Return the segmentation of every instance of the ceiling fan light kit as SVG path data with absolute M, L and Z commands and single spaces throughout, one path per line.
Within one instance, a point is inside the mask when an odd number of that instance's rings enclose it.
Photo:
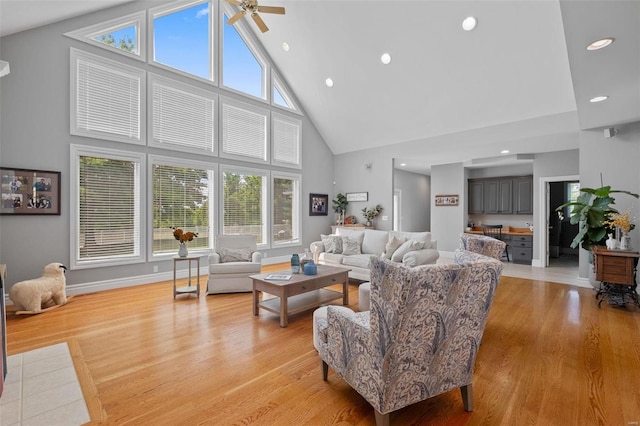
M 242 8 L 235 15 L 228 19 L 227 24 L 232 25 L 248 13 L 249 13 L 254 22 L 263 33 L 267 32 L 269 29 L 258 13 L 285 14 L 285 7 L 265 6 L 259 6 L 257 0 L 245 0 L 241 1 L 235 0 L 225 0 L 231 4 Z

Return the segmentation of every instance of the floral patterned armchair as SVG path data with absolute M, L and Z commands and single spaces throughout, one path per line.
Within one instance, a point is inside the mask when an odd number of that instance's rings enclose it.
M 460 235 L 460 250 L 474 252 L 500 260 L 506 248 L 506 243 L 503 242 L 494 238 L 482 235 L 470 234 L 464 233 Z
M 465 410 L 472 411 L 472 384 L 474 364 L 488 314 L 502 269 L 502 262 L 473 252 L 457 250 L 454 264 L 428 265 L 409 268 L 378 257 L 371 257 L 371 311 L 355 312 L 343 307 L 327 307 L 327 317 L 319 315 L 314 326 L 314 342 L 321 358 L 323 379 L 327 381 L 329 365 L 374 407 L 377 426 L 388 425 L 390 412 L 460 387 Z

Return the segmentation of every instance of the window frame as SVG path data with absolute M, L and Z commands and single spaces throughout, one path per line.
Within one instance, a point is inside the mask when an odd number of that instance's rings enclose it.
M 146 142 L 146 127 L 143 123 L 143 117 L 146 117 L 146 72 L 141 69 L 129 66 L 119 62 L 73 48 L 70 51 L 70 134 L 92 138 L 109 140 L 119 142 L 137 145 L 144 145 Z M 99 66 L 105 67 L 119 73 L 126 74 L 133 79 L 137 78 L 139 83 L 138 102 L 138 137 L 129 137 L 107 132 L 86 130 L 77 126 L 78 118 L 78 65 L 80 60 Z
M 115 150 L 106 148 L 85 146 L 70 144 L 70 151 L 70 269 L 74 270 L 113 266 L 142 263 L 146 263 L 146 245 L 142 242 L 146 241 L 146 227 L 142 225 L 146 203 L 146 192 L 142 189 L 147 187 L 145 171 L 147 167 L 145 154 L 135 152 Z M 121 256 L 97 260 L 82 260 L 79 255 L 80 251 L 79 243 L 80 231 L 80 169 L 79 160 L 83 156 L 112 159 L 112 160 L 137 162 L 138 166 L 136 173 L 134 190 L 137 198 L 137 217 L 134 216 L 133 224 L 139 228 L 138 254 L 125 257 Z
M 302 175 L 298 173 L 294 173 L 272 170 L 270 174 L 270 187 L 271 195 L 269 198 L 270 202 L 269 215 L 269 230 L 268 235 L 271 237 L 274 233 L 274 203 L 275 195 L 273 190 L 276 178 L 289 179 L 296 181 L 296 189 L 292 206 L 293 218 L 292 229 L 296 237 L 287 242 L 277 242 L 270 238 L 269 247 L 272 249 L 300 246 L 302 243 L 302 221 L 303 217 L 302 196 Z
M 147 62 L 151 65 L 174 73 L 216 86 L 218 85 L 218 76 L 219 72 L 218 63 L 221 47 L 218 42 L 216 25 L 218 14 L 218 2 L 209 0 L 183 0 L 148 9 L 148 31 L 149 35 L 148 50 L 148 58 Z M 209 12 L 208 16 L 209 26 L 208 40 L 210 53 L 209 70 L 209 78 L 207 79 L 156 61 L 155 54 L 154 19 L 161 17 L 198 5 L 199 4 L 209 4 Z
M 65 33 L 66 36 L 85 43 L 141 61 L 146 63 L 147 41 L 147 19 L 146 10 L 142 10 L 131 14 L 119 17 L 106 21 Z M 106 33 L 116 31 L 120 29 L 126 28 L 133 25 L 137 28 L 136 35 L 136 41 L 138 49 L 138 53 L 133 53 L 114 47 L 93 39 L 93 37 Z
M 151 73 L 148 73 L 148 97 L 147 101 L 148 105 L 147 120 L 147 129 L 148 138 L 147 145 L 153 147 L 183 152 L 188 152 L 215 157 L 218 156 L 219 144 L 219 128 L 220 118 L 218 113 L 219 105 L 219 98 L 218 93 L 201 89 L 197 87 Z M 154 130 L 154 92 L 153 87 L 154 83 L 159 83 L 170 88 L 196 96 L 206 98 L 213 102 L 213 122 L 214 128 L 212 134 L 213 140 L 212 142 L 213 146 L 211 151 L 199 149 L 187 146 L 183 146 L 169 143 L 156 142 Z
M 191 168 L 195 168 L 206 170 L 210 179 L 208 191 L 209 201 L 210 206 L 208 214 L 209 222 L 209 245 L 205 248 L 189 249 L 190 254 L 199 254 L 204 256 L 214 249 L 214 237 L 216 233 L 218 221 L 216 215 L 218 211 L 216 193 L 218 186 L 218 165 L 215 163 L 211 163 L 187 159 L 148 154 L 147 181 L 151 183 L 147 187 L 148 200 L 149 200 L 147 215 L 147 228 L 150 230 L 147 242 L 148 250 L 147 260 L 151 262 L 170 259 L 176 255 L 178 247 L 176 245 L 176 253 L 160 253 L 156 254 L 153 250 L 154 237 L 153 232 L 153 189 L 153 165 L 160 165 Z

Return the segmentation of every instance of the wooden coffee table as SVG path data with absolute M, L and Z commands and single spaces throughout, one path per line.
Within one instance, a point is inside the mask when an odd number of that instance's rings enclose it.
M 342 297 L 344 305 L 348 305 L 348 273 L 351 269 L 333 267 L 324 265 L 317 265 L 317 275 L 292 274 L 290 270 L 249 276 L 253 281 L 253 314 L 257 317 L 260 308 L 267 310 L 280 316 L 280 327 L 288 327 L 288 314 L 293 314 L 313 308 Z M 266 277 L 272 274 L 283 274 L 292 275 L 290 280 L 267 280 Z M 324 288 L 339 283 L 343 283 L 342 293 Z M 277 297 L 260 301 L 259 292 L 267 293 Z

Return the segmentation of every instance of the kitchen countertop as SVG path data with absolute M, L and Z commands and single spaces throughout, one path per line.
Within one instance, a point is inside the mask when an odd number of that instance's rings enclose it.
M 502 229 L 502 234 L 509 235 L 533 236 L 533 232 L 528 228 L 518 228 L 514 227 L 504 226 Z M 474 234 L 483 234 L 482 227 L 475 227 L 470 230 L 465 230 L 465 233 Z

